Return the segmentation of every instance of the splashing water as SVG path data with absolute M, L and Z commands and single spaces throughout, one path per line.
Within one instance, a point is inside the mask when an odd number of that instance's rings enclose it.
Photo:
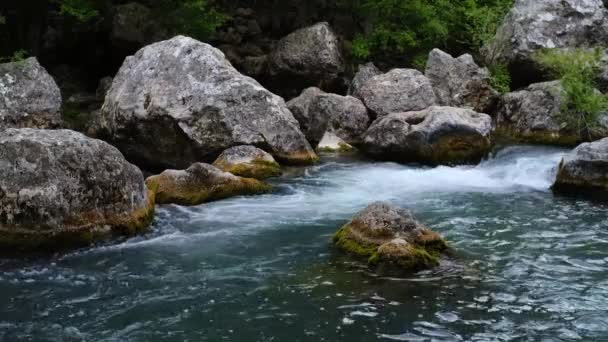
M 190 208 L 175 206 L 160 207 L 151 233 L 116 244 L 87 249 L 44 260 L 23 261 L 0 260 L 0 340 L 143 340 L 360 341 L 384 340 L 413 341 L 608 340 L 608 209 L 604 205 L 554 196 L 549 190 L 564 150 L 525 146 L 506 148 L 478 166 L 428 168 L 384 163 L 331 160 L 273 181 L 277 191 L 263 196 L 235 198 Z M 413 210 L 422 221 L 444 235 L 459 254 L 436 270 L 417 273 L 405 278 L 383 278 L 329 248 L 332 234 L 360 209 L 375 200 L 386 200 Z

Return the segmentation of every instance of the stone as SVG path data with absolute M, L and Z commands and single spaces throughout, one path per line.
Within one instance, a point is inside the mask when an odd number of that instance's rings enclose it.
M 427 77 L 417 70 L 411 69 L 393 69 L 387 73 L 375 76 L 368 80 L 358 92 L 360 98 L 368 109 L 379 118 L 393 113 L 422 110 L 436 104 L 435 97 L 431 83 Z
M 302 93 L 297 97 L 287 102 L 287 106 L 292 113 L 294 117 L 298 122 L 302 131 L 305 135 L 307 140 L 314 146 L 321 138 L 325 129 L 324 122 L 318 122 L 319 117 L 313 117 L 309 111 L 309 107 L 312 102 L 317 96 L 326 93 L 316 87 L 309 87 L 302 91 Z
M 366 108 L 360 100 L 351 96 L 343 96 L 335 94 L 319 94 L 312 99 L 308 109 L 309 117 L 313 117 L 312 122 L 318 123 L 317 125 L 319 135 L 318 139 L 311 143 L 314 147 L 327 131 L 333 133 L 348 144 L 353 145 L 361 144 L 361 137 L 370 125 L 370 119 Z
M 433 49 L 430 53 L 427 61 L 425 75 L 430 81 L 433 87 L 436 97 L 438 105 L 456 107 L 469 108 L 475 111 L 485 113 L 490 113 L 494 106 L 498 97 L 498 93 L 491 87 L 490 74 L 487 68 L 481 68 L 474 62 L 473 57 L 469 54 L 465 54 L 455 59 L 450 55 L 438 49 Z
M 287 80 L 292 84 L 301 85 L 300 89 L 310 86 L 333 82 L 344 69 L 344 65 L 338 37 L 327 22 L 322 22 L 314 25 L 297 30 L 288 35 L 279 41 L 276 47 L 272 52 L 269 59 L 269 75 L 279 81 Z
M 146 179 L 146 184 L 150 190 L 155 193 L 156 203 L 161 204 L 176 204 L 188 206 L 192 206 L 207 202 L 243 195 L 250 195 L 257 194 L 269 191 L 271 187 L 265 183 L 255 179 L 238 177 L 228 172 L 225 172 L 212 165 L 203 163 L 195 163 L 185 170 L 165 170 L 161 174 L 150 177 Z
M 152 220 L 154 211 L 154 195 L 146 190 L 142 173 L 137 167 L 127 162 L 117 149 L 100 140 L 88 138 L 82 134 L 68 130 L 46 130 L 25 128 L 19 129 L 8 128 L 0 134 L 0 245 L 7 250 L 50 250 L 87 245 L 114 235 L 130 235 L 144 230 Z
M 229 63 L 221 52 L 209 45 L 184 36 L 177 37 L 144 47 L 133 56 L 127 57 L 115 78 L 102 107 L 101 127 L 108 133 L 106 139 L 114 144 L 131 160 L 145 167 L 153 169 L 184 168 L 198 161 L 213 161 L 223 151 L 230 147 L 238 145 L 253 145 L 268 151 L 279 161 L 294 164 L 308 164 L 318 159 L 300 129 L 298 123 L 287 107 L 283 99 L 265 89 L 255 80 L 241 74 Z
M 213 165 L 223 171 L 232 173 L 237 176 L 248 178 L 262 179 L 279 176 L 281 173 L 280 166 L 270 154 L 256 147 L 247 145 L 242 145 L 230 148 L 226 150 L 214 161 Z
M 369 62 L 365 64 L 358 66 L 358 70 L 352 80 L 348 90 L 347 94 L 355 97 L 360 98 L 359 91 L 368 80 L 375 76 L 383 74 L 374 64 L 375 63 Z
M 351 152 L 357 150 L 353 146 L 347 143 L 336 135 L 334 132 L 326 131 L 316 148 L 317 152 L 325 152 L 329 153 L 342 152 Z
M 512 8 L 497 31 L 496 37 L 482 49 L 482 54 L 488 63 L 508 63 L 514 88 L 545 80 L 543 69 L 534 60 L 534 53 L 542 49 L 565 48 L 583 48 L 603 45 L 608 38 L 608 22 L 607 12 L 602 0 L 516 0 Z
M 382 268 L 383 270 L 414 271 L 431 268 L 439 265 L 440 258 L 448 249 L 447 243 L 440 235 L 416 220 L 410 211 L 396 207 L 386 202 L 374 202 L 360 212 L 334 235 L 334 243 L 337 248 L 356 257 L 366 259 L 369 265 Z
M 400 162 L 415 162 L 434 165 L 441 164 L 457 164 L 479 162 L 491 149 L 490 135 L 492 127 L 491 119 L 489 115 L 461 108 L 433 106 L 421 111 L 417 111 L 391 114 L 376 120 L 367 131 L 363 138 L 363 149 L 366 153 L 375 158 Z
M 598 194 L 600 199 L 608 200 L 608 137 L 594 142 L 581 144 L 563 158 L 558 168 L 558 172 L 553 188 L 556 192 L 562 192 L 572 194 Z
M 60 90 L 54 80 L 35 58 L 31 57 L 22 61 L 0 64 L 0 129 L 7 128 L 58 128 L 61 124 L 61 110 L 62 100 Z

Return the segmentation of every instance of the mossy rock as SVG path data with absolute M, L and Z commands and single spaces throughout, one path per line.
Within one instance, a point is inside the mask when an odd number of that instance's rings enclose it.
M 233 147 L 226 150 L 216 159 L 213 165 L 222 170 L 237 176 L 248 178 L 263 179 L 279 176 L 281 172 L 280 166 L 269 153 L 253 146 L 243 145 Z
M 369 265 L 385 272 L 414 271 L 431 268 L 437 266 L 442 255 L 448 248 L 447 244 L 440 235 L 419 223 L 408 211 L 394 207 L 386 203 L 378 202 L 372 204 L 358 214 L 348 223 L 338 230 L 333 239 L 335 246 L 341 250 L 361 260 L 365 260 Z
M 167 170 L 158 175 L 149 177 L 146 181 L 148 188 L 155 192 L 157 204 L 176 204 L 189 206 L 241 195 L 250 195 L 264 193 L 271 190 L 271 186 L 256 179 L 239 177 L 227 172 L 222 171 L 214 166 L 207 164 L 197 163 L 184 170 Z

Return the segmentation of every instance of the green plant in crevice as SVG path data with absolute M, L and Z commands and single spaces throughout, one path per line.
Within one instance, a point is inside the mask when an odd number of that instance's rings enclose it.
M 100 13 L 96 5 L 96 2 L 92 0 L 60 0 L 60 14 L 67 15 L 75 18 L 81 22 L 86 22 L 100 15 Z
M 20 63 L 24 61 L 29 57 L 29 53 L 25 50 L 24 49 L 20 49 L 15 51 L 14 51 L 12 55 L 7 57 L 0 57 L 0 63 L 8 63 L 6 62 L 13 63 Z
M 591 139 L 591 132 L 599 123 L 599 115 L 608 109 L 608 98 L 597 90 L 595 78 L 601 67 L 602 49 L 590 49 L 559 50 L 555 49 L 541 51 L 534 56 L 537 61 L 560 79 L 565 99 L 560 112 L 560 117 L 570 129 L 574 130 L 584 139 Z
M 190 36 L 199 39 L 206 39 L 212 34 L 221 26 L 229 20 L 228 16 L 217 9 L 212 1 L 206 0 L 162 0 L 156 2 L 154 10 L 160 14 L 165 27 L 176 33 Z
M 511 87 L 511 77 L 508 68 L 506 64 L 498 63 L 494 63 L 496 64 L 489 65 L 488 69 L 490 73 L 490 83 L 493 88 L 502 94 L 509 92 Z

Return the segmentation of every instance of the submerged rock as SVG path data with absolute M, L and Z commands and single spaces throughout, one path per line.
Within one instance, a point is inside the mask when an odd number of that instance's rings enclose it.
M 207 202 L 242 195 L 249 195 L 261 193 L 269 191 L 272 188 L 267 184 L 255 179 L 238 177 L 228 172 L 225 172 L 212 165 L 201 163 L 195 163 L 185 170 L 166 170 L 158 175 L 152 176 L 146 179 L 146 184 L 150 190 L 155 193 L 157 204 L 164 204 L 196 205 Z
M 327 22 L 323 22 L 300 29 L 288 35 L 279 41 L 276 47 L 270 56 L 268 68 L 270 76 L 280 81 L 285 80 L 303 87 L 333 82 L 344 69 L 343 61 L 338 37 Z
M 505 18 L 494 39 L 482 49 L 482 53 L 488 62 L 500 62 L 509 64 L 515 88 L 543 80 L 543 69 L 534 61 L 534 53 L 542 49 L 590 47 L 604 44 L 608 38 L 608 16 L 602 0 L 516 0 L 511 10 Z
M 580 145 L 563 158 L 558 168 L 557 178 L 553 187 L 554 191 L 577 194 L 590 192 L 601 194 L 602 198 L 606 200 L 608 193 L 608 137 L 591 143 L 584 143 Z
M 186 167 L 197 161 L 213 161 L 223 150 L 236 145 L 254 145 L 269 151 L 276 159 L 290 163 L 311 163 L 318 158 L 300 130 L 298 123 L 288 109 L 283 99 L 271 93 L 254 80 L 241 74 L 229 63 L 221 52 L 209 45 L 184 36 L 177 37 L 147 46 L 126 59 L 113 81 L 102 108 L 101 126 L 107 133 L 107 139 L 117 146 L 129 159 L 152 169 Z
M 118 150 L 105 142 L 87 137 L 77 132 L 66 130 L 43 130 L 27 129 L 7 129 L 0 134 L 0 245 L 9 250 L 18 249 L 54 249 L 85 245 L 114 234 L 133 234 L 146 228 L 152 220 L 154 209 L 154 196 L 146 190 L 141 170 L 127 162 Z
M 503 95 L 496 116 L 496 130 L 498 134 L 517 140 L 525 142 L 567 145 L 576 144 L 581 138 L 575 130 L 569 129 L 568 125 L 560 115 L 565 100 L 560 80 L 533 84 L 525 89 Z
M 385 160 L 392 160 L 400 162 L 418 162 L 430 164 L 452 164 L 477 162 L 489 152 L 491 147 L 490 137 L 491 129 L 491 120 L 490 116 L 467 109 L 448 107 L 439 107 L 435 106 L 421 111 L 390 114 L 375 121 L 364 135 L 363 144 L 364 151 L 374 157 Z
M 270 154 L 256 147 L 245 145 L 230 148 L 224 151 L 215 161 L 213 165 L 226 172 L 229 172 L 237 176 L 249 178 L 262 179 L 278 176 L 281 174 L 280 166 Z
M 375 76 L 368 80 L 357 93 L 368 109 L 378 117 L 385 116 L 392 113 L 422 110 L 436 104 L 435 97 L 431 83 L 427 77 L 417 70 L 411 69 L 393 69 L 387 73 Z
M 61 123 L 61 110 L 62 100 L 60 90 L 54 80 L 38 62 L 36 58 L 32 57 L 23 61 L 0 64 L 0 128 L 58 128 Z
M 493 89 L 490 83 L 490 74 L 487 68 L 481 68 L 474 62 L 473 57 L 469 54 L 465 54 L 455 59 L 450 55 L 438 49 L 434 49 L 430 52 L 426 67 L 425 76 L 431 81 L 438 104 L 444 106 L 461 107 L 470 108 L 477 112 L 488 113 L 494 106 L 498 97 L 498 93 Z
M 348 90 L 348 94 L 356 97 L 360 97 L 359 91 L 365 84 L 369 80 L 375 76 L 382 74 L 382 72 L 371 62 L 363 65 L 359 65 L 358 70 L 352 80 Z
M 430 268 L 438 265 L 440 257 L 448 248 L 444 239 L 438 234 L 416 220 L 411 212 L 393 206 L 384 202 L 375 202 L 360 212 L 334 235 L 334 244 L 343 251 L 367 260 L 370 265 L 381 267 L 385 270 L 393 269 L 405 271 L 412 271 Z

